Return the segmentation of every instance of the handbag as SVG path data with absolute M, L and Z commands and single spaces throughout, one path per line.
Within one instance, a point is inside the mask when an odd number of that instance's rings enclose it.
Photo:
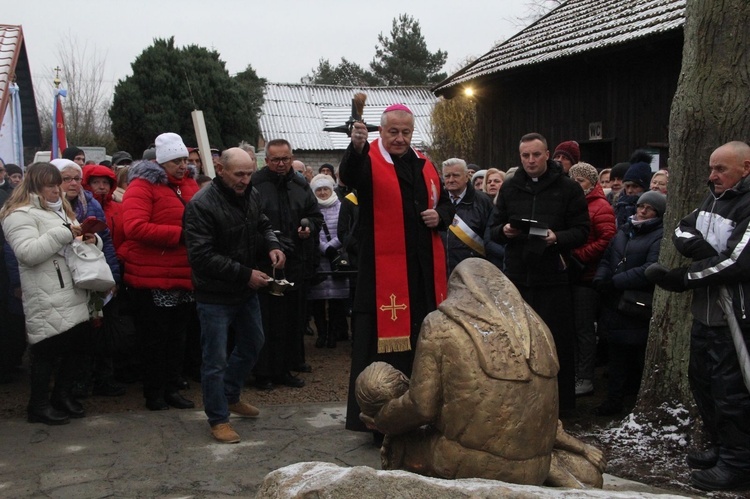
M 336 257 L 331 260 L 331 268 L 334 273 L 339 272 L 350 272 L 356 270 L 352 264 L 349 258 L 347 251 L 343 248 L 339 249 Z
M 106 291 L 112 288 L 115 284 L 114 278 L 110 268 L 102 251 L 94 244 L 85 243 L 79 240 L 75 240 L 65 248 L 64 255 L 67 265 L 72 273 L 74 284 L 77 288 L 96 291 Z
M 653 291 L 628 289 L 623 292 L 618 303 L 617 309 L 622 314 L 639 319 L 650 319 L 652 314 Z

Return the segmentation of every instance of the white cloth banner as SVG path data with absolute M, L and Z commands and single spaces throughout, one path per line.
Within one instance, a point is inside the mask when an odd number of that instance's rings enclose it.
M 19 165 L 23 168 L 23 149 L 22 128 L 20 102 L 17 85 L 13 83 L 10 87 L 10 98 L 0 126 L 0 158 L 5 164 L 12 163 Z

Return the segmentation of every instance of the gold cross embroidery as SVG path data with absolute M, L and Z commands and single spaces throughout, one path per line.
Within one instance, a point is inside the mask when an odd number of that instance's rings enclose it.
M 407 310 L 407 304 L 402 304 L 396 305 L 396 295 L 391 293 L 390 298 L 390 306 L 386 305 L 381 305 L 380 310 L 384 312 L 391 311 L 391 320 L 396 322 L 397 318 L 396 310 Z

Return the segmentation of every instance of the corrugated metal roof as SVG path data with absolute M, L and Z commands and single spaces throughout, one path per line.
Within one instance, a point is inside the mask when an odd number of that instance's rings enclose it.
M 9 25 L 4 25 L 0 24 L 0 123 L 6 109 L 9 96 L 9 89 L 12 81 L 22 44 L 23 36 L 21 26 Z
M 351 101 L 355 93 L 364 92 L 367 96 L 363 119 L 368 123 L 377 125 L 385 108 L 394 103 L 401 103 L 407 105 L 415 115 L 415 129 L 412 141 L 413 146 L 419 148 L 431 142 L 431 112 L 437 100 L 428 87 L 354 87 L 319 85 L 268 83 L 265 88 L 265 99 L 260 120 L 261 133 L 266 140 L 281 138 L 289 140 L 295 150 L 345 150 L 351 140 L 343 133 L 323 131 L 323 128 L 343 125 L 351 116 Z M 370 139 L 377 138 L 377 132 L 371 132 Z
M 477 78 L 516 68 L 538 64 L 599 48 L 621 44 L 633 40 L 681 28 L 684 23 L 684 12 L 686 0 L 569 0 L 508 40 L 497 45 L 489 52 L 434 87 L 433 91 L 439 94 L 449 88 Z

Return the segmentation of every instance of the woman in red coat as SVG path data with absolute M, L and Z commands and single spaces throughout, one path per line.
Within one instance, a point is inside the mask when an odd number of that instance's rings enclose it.
M 130 172 L 131 181 L 123 199 L 122 217 L 125 240 L 118 249 L 118 256 L 125 262 L 124 281 L 132 291 L 137 309 L 136 324 L 141 337 L 144 394 L 149 410 L 165 410 L 170 406 L 178 408 L 194 408 L 194 403 L 179 394 L 181 366 L 184 355 L 186 327 L 194 304 L 190 269 L 182 231 L 182 222 L 185 205 L 199 189 L 194 179 L 195 172 L 187 166 L 187 149 L 179 135 L 165 132 L 156 138 L 156 162 L 142 161 L 132 166 Z
M 122 210 L 122 203 L 114 201 L 113 196 L 118 186 L 116 176 L 114 171 L 108 167 L 101 165 L 89 165 L 84 168 L 83 175 L 83 188 L 91 192 L 102 207 L 115 249 L 118 248 L 124 238 L 122 231 L 122 223 L 120 219 Z
M 614 210 L 607 200 L 602 187 L 598 180 L 598 172 L 591 164 L 579 162 L 569 170 L 569 177 L 578 182 L 585 191 L 590 221 L 590 229 L 587 242 L 572 251 L 573 261 L 570 268 L 580 271 L 579 278 L 572 283 L 573 302 L 576 333 L 576 396 L 592 394 L 596 349 L 596 332 L 594 324 L 597 318 L 598 294 L 592 287 L 591 283 L 600 261 L 610 241 L 616 233 Z

